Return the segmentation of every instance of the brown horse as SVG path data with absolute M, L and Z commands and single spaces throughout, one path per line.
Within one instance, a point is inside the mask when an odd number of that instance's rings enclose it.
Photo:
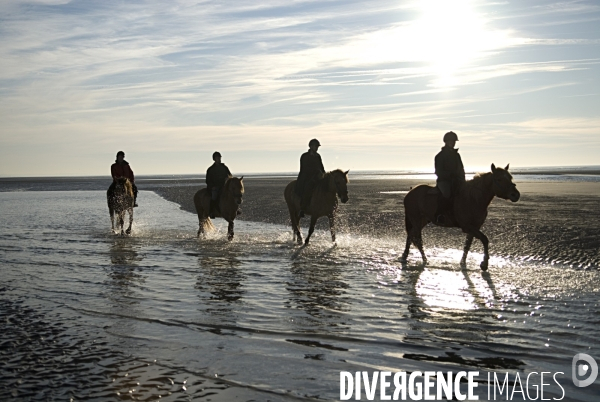
M 223 188 L 218 202 L 219 212 L 214 216 L 223 218 L 229 223 L 228 228 L 228 240 L 232 240 L 234 236 L 234 220 L 238 214 L 239 207 L 242 202 L 242 198 L 244 193 L 243 176 L 239 178 L 233 177 L 228 178 Z M 194 202 L 199 220 L 199 225 L 198 236 L 205 235 L 207 231 L 213 230 L 214 226 L 211 221 L 209 216 L 210 206 L 210 201 L 211 197 L 206 188 L 201 188 L 194 196 Z
M 339 169 L 326 173 L 316 184 L 308 208 L 305 212 L 311 216 L 310 228 L 304 244 L 308 244 L 318 218 L 323 216 L 327 216 L 329 220 L 332 241 L 335 242 L 335 216 L 338 205 L 337 196 L 344 204 L 349 200 L 348 195 L 347 184 L 349 181 L 347 176 L 349 171 L 344 172 Z M 300 198 L 295 192 L 296 179 L 286 186 L 284 196 L 289 210 L 294 239 L 298 241 L 298 244 L 302 244 L 302 236 L 299 227 L 300 219 L 297 214 L 300 210 Z
M 480 174 L 463 184 L 454 199 L 453 208 L 455 221 L 445 227 L 460 227 L 467 235 L 461 265 L 465 265 L 467 256 L 474 237 L 482 242 L 484 249 L 484 258 L 480 266 L 483 271 L 487 270 L 489 257 L 488 246 L 488 238 L 480 230 L 487 216 L 487 209 L 494 197 L 510 200 L 517 203 L 521 195 L 512 181 L 512 175 L 508 172 L 509 164 L 504 169 L 497 168 L 492 163 L 491 172 Z M 422 229 L 430 222 L 435 222 L 435 216 L 439 194 L 432 186 L 420 185 L 410 190 L 404 199 L 405 215 L 405 221 L 407 236 L 405 250 L 401 259 L 406 262 L 409 252 L 411 241 L 419 250 L 425 264 L 427 260 L 423 248 L 421 233 Z
M 132 186 L 128 178 L 119 178 L 115 180 L 114 185 L 111 185 L 107 191 L 107 200 L 111 222 L 112 231 L 115 232 L 115 213 L 117 218 L 117 228 L 121 227 L 121 235 L 130 234 L 132 229 L 133 217 L 134 195 Z M 126 212 L 129 213 L 129 225 L 126 231 L 123 231 L 125 215 Z

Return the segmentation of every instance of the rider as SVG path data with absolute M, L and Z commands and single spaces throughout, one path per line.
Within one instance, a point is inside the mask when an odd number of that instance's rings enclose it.
M 300 161 L 300 169 L 295 188 L 295 192 L 301 199 L 301 204 L 298 216 L 303 217 L 305 212 L 309 206 L 313 190 L 318 179 L 320 179 L 325 172 L 321 157 L 317 152 L 320 145 L 319 141 L 316 139 L 312 139 L 309 143 L 309 150 L 302 155 Z
M 214 219 L 218 208 L 218 200 L 222 189 L 227 179 L 233 177 L 227 166 L 221 162 L 221 154 L 218 152 L 214 152 L 212 156 L 214 163 L 207 169 L 206 178 L 207 190 L 211 197 L 210 206 L 210 218 Z
M 446 224 L 452 221 L 453 200 L 459 188 L 465 181 L 465 173 L 463 164 L 459 152 L 454 147 L 458 139 L 457 135 L 453 131 L 449 131 L 444 135 L 443 140 L 445 145 L 435 157 L 435 173 L 437 176 L 437 187 L 442 195 L 438 201 L 438 208 L 435 217 L 437 224 Z
M 128 162 L 124 160 L 125 154 L 123 151 L 118 151 L 115 162 L 111 166 L 111 173 L 113 180 L 111 187 L 113 190 L 117 179 L 123 177 L 129 179 L 134 193 L 134 207 L 138 207 L 137 200 L 138 190 L 135 184 L 134 180 L 134 174 Z

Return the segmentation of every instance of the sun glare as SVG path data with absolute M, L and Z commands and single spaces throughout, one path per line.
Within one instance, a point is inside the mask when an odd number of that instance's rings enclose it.
M 485 43 L 489 38 L 489 34 L 485 29 L 485 22 L 482 17 L 476 14 L 470 0 L 428 0 L 420 2 L 422 17 L 416 21 L 413 27 L 414 32 L 416 51 L 421 54 L 421 59 L 430 62 L 432 70 L 438 77 L 436 84 L 440 86 L 451 86 L 456 84 L 458 70 L 480 56 L 490 44 Z
M 415 20 L 404 23 L 393 28 L 379 31 L 367 35 L 361 45 L 362 49 L 359 53 L 364 63 L 403 61 L 424 62 L 423 73 L 435 76 L 432 85 L 439 87 L 448 87 L 456 85 L 466 78 L 463 68 L 484 57 L 492 51 L 512 45 L 512 40 L 507 31 L 494 30 L 486 25 L 487 21 L 485 17 L 476 11 L 474 1 L 468 0 L 423 0 L 416 3 L 419 15 Z

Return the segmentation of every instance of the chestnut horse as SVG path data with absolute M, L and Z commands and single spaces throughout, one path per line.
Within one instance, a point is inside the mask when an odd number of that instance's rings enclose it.
M 484 258 L 480 265 L 482 270 L 487 270 L 489 257 L 487 236 L 479 230 L 487 217 L 487 209 L 494 197 L 510 200 L 517 203 L 521 195 L 512 181 L 512 175 L 508 172 L 509 164 L 504 169 L 497 168 L 492 163 L 490 172 L 477 175 L 471 180 L 465 182 L 460 188 L 454 199 L 453 207 L 454 221 L 444 227 L 459 227 L 467 235 L 461 262 L 462 266 L 466 264 L 466 259 L 474 237 L 482 242 L 484 249 Z M 419 185 L 409 191 L 404 199 L 405 215 L 405 221 L 407 236 L 405 250 L 402 256 L 403 262 L 407 259 L 411 243 L 419 249 L 424 263 L 428 262 L 423 249 L 421 230 L 430 222 L 435 222 L 435 216 L 439 194 L 432 186 L 424 185 Z
M 134 198 L 133 188 L 128 178 L 117 178 L 114 183 L 114 187 L 111 185 L 107 191 L 107 200 L 111 222 L 111 228 L 114 233 L 115 231 L 115 213 L 117 228 L 121 227 L 121 235 L 130 234 L 132 229 Z M 129 225 L 126 231 L 123 231 L 125 215 L 126 212 L 129 213 Z
M 228 178 L 224 185 L 218 201 L 218 210 L 215 216 L 224 218 L 229 223 L 228 228 L 228 240 L 232 240 L 234 236 L 234 224 L 233 222 L 238 214 L 239 207 L 242 202 L 242 198 L 244 193 L 243 176 L 239 178 L 233 177 Z M 194 204 L 198 215 L 199 223 L 198 237 L 206 234 L 206 232 L 215 229 L 209 216 L 211 195 L 208 193 L 207 188 L 202 188 L 195 193 L 194 198 Z
M 347 176 L 349 171 L 344 172 L 339 169 L 324 174 L 322 178 L 318 180 L 314 188 L 308 209 L 304 212 L 311 217 L 310 228 L 304 244 L 308 244 L 318 218 L 324 216 L 328 216 L 332 240 L 335 244 L 335 216 L 338 205 L 337 196 L 344 204 L 349 200 L 348 195 L 347 184 L 349 181 Z M 300 219 L 297 214 L 300 210 L 300 198 L 295 191 L 296 179 L 287 185 L 284 192 L 284 196 L 289 210 L 292 227 L 294 240 L 298 240 L 298 244 L 302 244 L 302 236 L 299 227 Z

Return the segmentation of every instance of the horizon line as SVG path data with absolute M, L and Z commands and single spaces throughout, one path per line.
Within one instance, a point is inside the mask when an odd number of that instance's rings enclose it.
M 531 173 L 544 174 L 550 174 L 568 173 L 569 169 L 577 171 L 577 173 L 594 175 L 595 174 L 600 174 L 600 165 L 566 165 L 564 166 L 517 166 L 510 169 L 515 174 Z M 355 175 L 380 174 L 383 175 L 426 175 L 435 174 L 433 170 L 426 171 L 421 169 L 407 169 L 393 170 L 389 169 L 379 170 L 354 170 L 350 169 L 350 174 Z M 97 178 L 112 177 L 104 173 L 103 175 L 42 175 L 20 176 L 0 175 L 0 179 L 41 179 L 64 178 Z M 274 171 L 270 172 L 260 171 L 254 172 L 244 172 L 237 175 L 240 176 L 255 176 L 260 175 L 275 176 L 279 175 L 288 176 L 295 176 L 299 173 L 296 171 Z M 153 174 L 149 173 L 147 174 L 136 174 L 136 178 L 179 176 L 191 176 L 204 177 L 206 173 L 167 173 Z M 475 174 L 481 171 L 471 169 L 464 171 L 468 174 Z M 523 170 L 539 170 L 531 172 L 523 172 Z M 599 171 L 586 173 L 586 172 L 594 169 Z

